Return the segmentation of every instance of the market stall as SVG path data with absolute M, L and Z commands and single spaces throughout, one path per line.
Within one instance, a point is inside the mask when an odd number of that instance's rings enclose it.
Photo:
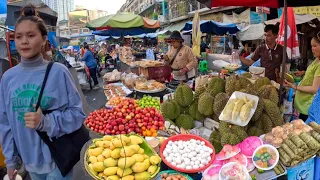
M 279 101 L 278 90 L 267 77 L 253 77 L 249 72 L 241 76 L 219 77 L 210 76 L 198 84 L 194 92 L 187 84 L 180 84 L 174 92 L 166 92 L 165 98 L 154 97 L 145 95 L 141 97 L 131 96 L 136 92 L 147 93 L 161 91 L 166 88 L 165 84 L 134 74 L 123 74 L 115 72 L 114 80 L 120 79 L 121 83 L 113 83 L 106 85 L 107 107 L 93 112 L 89 115 L 85 122 L 86 127 L 97 134 L 99 138 L 87 143 L 83 152 L 83 163 L 88 175 L 94 179 L 112 178 L 135 179 L 160 179 L 175 178 L 180 179 L 209 180 L 234 178 L 243 179 L 271 180 L 288 174 L 288 179 L 293 179 L 293 176 L 312 180 L 319 172 L 314 170 L 317 160 L 315 156 L 320 153 L 320 125 L 314 123 L 306 124 L 300 120 L 285 123 L 282 113 L 283 109 L 278 106 Z

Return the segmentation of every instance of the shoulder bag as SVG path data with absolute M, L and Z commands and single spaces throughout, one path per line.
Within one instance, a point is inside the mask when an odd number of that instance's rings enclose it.
M 79 129 L 70 134 L 66 134 L 58 138 L 49 138 L 46 132 L 36 131 L 40 137 L 50 149 L 51 155 L 62 175 L 64 177 L 72 170 L 74 166 L 80 159 L 80 153 L 83 146 L 90 138 L 88 130 L 82 125 Z M 39 96 L 39 98 L 36 107 L 36 111 L 40 106 L 43 93 L 49 73 L 54 62 L 50 62 L 47 67 L 44 79 Z M 43 111 L 44 115 L 49 113 L 53 111 Z

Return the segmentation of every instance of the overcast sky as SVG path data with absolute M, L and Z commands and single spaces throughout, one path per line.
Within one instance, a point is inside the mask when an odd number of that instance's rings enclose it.
M 88 9 L 95 9 L 104 10 L 108 12 L 109 14 L 113 14 L 117 12 L 125 2 L 127 0 L 75 0 L 75 5 L 81 5 Z

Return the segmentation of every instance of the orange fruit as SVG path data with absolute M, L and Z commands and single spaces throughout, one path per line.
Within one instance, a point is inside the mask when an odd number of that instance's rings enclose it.
M 147 128 L 143 126 L 141 129 L 143 130 L 141 131 L 145 131 L 146 129 Z
M 142 134 L 143 136 L 147 136 L 147 132 L 145 131 L 143 131 Z
M 148 137 L 152 136 L 152 132 L 147 130 L 147 135 Z
M 157 137 L 157 133 L 155 131 L 152 135 L 152 137 Z
M 155 133 L 157 131 L 153 128 L 152 127 L 150 131 L 153 133 Z

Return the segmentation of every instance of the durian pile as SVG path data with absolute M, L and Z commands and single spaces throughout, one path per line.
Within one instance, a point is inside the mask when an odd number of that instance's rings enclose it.
M 171 123 L 174 124 L 180 128 L 182 128 L 186 130 L 193 129 L 195 126 L 195 120 L 202 120 L 206 117 L 198 111 L 198 104 L 194 99 L 194 95 L 192 89 L 186 84 L 180 84 L 174 93 L 174 98 L 168 100 L 163 103 L 162 104 L 160 109 L 164 118 Z
M 279 106 L 278 108 L 279 98 L 277 89 L 272 85 L 270 80 L 266 77 L 257 79 L 253 84 L 245 75 L 240 77 L 236 76 L 231 76 L 225 80 L 217 77 L 213 78 L 204 86 L 198 86 L 194 93 L 188 85 L 184 84 L 179 85 L 174 94 L 174 98 L 164 102 L 161 106 L 161 111 L 166 120 L 176 124 L 176 125 L 185 129 L 192 129 L 195 125 L 195 120 L 201 121 L 208 117 L 220 123 L 220 127 L 213 132 L 210 137 L 210 141 L 214 146 L 217 152 L 219 152 L 224 144 L 229 144 L 234 145 L 239 143 L 247 137 L 250 136 L 258 136 L 270 132 L 274 126 L 275 127 L 284 124 L 284 122 Z M 245 93 L 258 96 L 259 99 L 256 110 L 248 125 L 244 127 L 233 125 L 219 120 L 218 118 L 226 105 L 230 97 L 235 91 L 239 91 Z
M 220 120 L 220 127 L 213 132 L 210 137 L 210 140 L 218 153 L 224 144 L 228 144 L 235 145 L 243 141 L 247 136 L 258 136 L 270 132 L 274 126 L 275 127 L 284 124 L 284 122 L 279 106 L 278 108 L 279 98 L 277 89 L 272 85 L 270 80 L 266 77 L 257 79 L 253 84 L 250 80 L 243 76 L 240 77 L 232 76 L 224 80 L 218 78 L 214 78 L 208 82 L 207 87 L 201 87 L 197 89 L 195 95 L 199 97 L 198 104 L 208 108 L 210 108 L 209 104 L 213 104 L 213 113 L 210 115 L 212 119 L 219 121 L 217 117 L 221 114 L 228 101 L 230 96 L 236 91 L 258 96 L 259 98 L 256 110 L 248 125 L 244 127 L 237 126 Z M 223 87 L 216 87 L 222 84 L 226 85 Z M 210 95 L 211 99 L 207 97 Z M 209 89 L 210 86 L 213 89 Z M 204 101 L 207 104 L 203 104 Z M 199 106 L 199 111 L 201 112 Z

